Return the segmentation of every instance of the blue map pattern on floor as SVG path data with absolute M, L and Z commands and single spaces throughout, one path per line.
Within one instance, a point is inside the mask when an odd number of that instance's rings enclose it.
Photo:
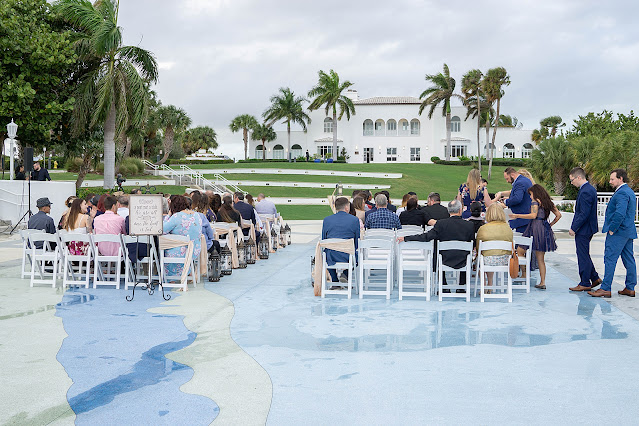
M 131 293 L 111 288 L 93 289 L 78 288 L 67 291 L 61 303 L 56 306 L 56 315 L 62 318 L 65 330 L 69 336 L 65 339 L 57 357 L 74 383 L 67 393 L 68 402 L 76 415 L 76 424 L 180 424 L 187 418 L 190 425 L 210 424 L 219 413 L 219 408 L 215 402 L 203 396 L 184 393 L 178 388 L 193 377 L 193 370 L 187 366 L 168 359 L 165 355 L 188 346 L 195 340 L 196 334 L 185 328 L 181 316 L 152 314 L 146 310 L 158 306 L 163 301 L 158 292 L 151 298 L 144 292 L 139 292 L 133 302 L 125 302 L 125 296 Z

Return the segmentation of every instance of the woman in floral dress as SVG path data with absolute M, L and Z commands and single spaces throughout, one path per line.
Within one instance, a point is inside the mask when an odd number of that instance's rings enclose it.
M 87 204 L 85 200 L 77 198 L 72 201 L 68 214 L 65 217 L 63 229 L 72 234 L 87 234 L 87 224 L 89 216 L 87 214 Z M 68 243 L 69 254 L 74 255 L 85 255 L 88 247 L 86 243 L 80 242 L 72 241 Z
M 200 215 L 188 207 L 188 203 L 185 196 L 180 195 L 171 198 L 170 208 L 171 216 L 164 222 L 163 229 L 165 235 L 169 234 L 187 236 L 192 241 L 194 246 L 193 257 L 195 259 L 200 255 L 201 247 L 200 237 L 202 233 L 202 221 Z M 186 255 L 187 250 L 186 246 L 174 248 L 165 250 L 165 257 L 182 257 Z M 172 276 L 180 276 L 183 271 L 183 265 L 177 264 L 167 264 L 165 267 L 165 273 Z

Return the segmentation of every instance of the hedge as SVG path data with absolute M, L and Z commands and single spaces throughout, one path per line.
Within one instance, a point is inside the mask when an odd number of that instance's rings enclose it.
M 527 159 L 520 159 L 498 158 L 493 158 L 493 166 L 514 167 L 525 167 L 527 164 Z M 434 157 L 430 159 L 436 164 L 450 165 L 467 166 L 475 166 L 478 162 L 475 160 L 467 160 L 463 161 L 457 160 L 452 160 L 448 161 L 439 159 L 435 161 L 433 159 Z M 489 162 L 485 161 L 482 161 L 482 166 L 487 166 Z
M 191 164 L 221 164 L 234 163 L 234 160 L 230 159 L 208 160 L 187 160 L 181 159 L 177 160 L 173 159 L 168 159 L 165 164 L 168 165 L 178 165 L 182 164 L 186 165 Z

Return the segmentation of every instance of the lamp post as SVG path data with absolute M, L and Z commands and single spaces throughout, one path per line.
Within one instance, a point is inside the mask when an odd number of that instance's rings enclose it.
M 14 180 L 14 148 L 15 138 L 17 134 L 18 125 L 14 123 L 13 118 L 11 123 L 7 124 L 7 130 L 10 141 L 10 180 Z

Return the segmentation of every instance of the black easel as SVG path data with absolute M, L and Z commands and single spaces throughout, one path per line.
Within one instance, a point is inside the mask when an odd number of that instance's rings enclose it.
M 21 218 L 11 230 L 9 234 L 11 235 L 22 221 L 28 216 L 30 219 L 33 214 L 30 207 L 31 207 L 31 190 L 30 192 L 31 184 L 31 179 L 29 179 L 28 182 L 28 208 L 27 210 Z

